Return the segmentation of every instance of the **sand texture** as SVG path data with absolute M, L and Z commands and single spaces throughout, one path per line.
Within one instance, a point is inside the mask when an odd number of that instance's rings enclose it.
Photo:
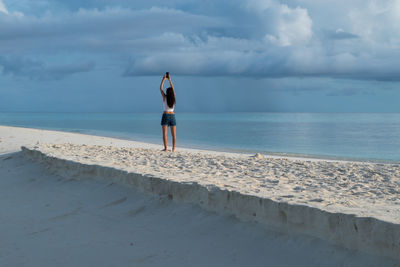
M 400 259 L 400 226 L 397 222 L 399 213 L 395 195 L 391 189 L 399 186 L 394 182 L 373 195 L 368 192 L 360 194 L 354 193 L 353 188 L 360 187 L 362 177 L 375 175 L 380 170 L 379 177 L 388 177 L 389 172 L 398 171 L 398 166 L 366 163 L 313 161 L 285 159 L 273 159 L 258 157 L 233 157 L 201 153 L 186 152 L 166 153 L 158 150 L 145 148 L 119 148 L 110 146 L 77 145 L 69 144 L 38 144 L 30 149 L 23 147 L 24 155 L 34 160 L 46 163 L 54 171 L 61 175 L 79 178 L 83 174 L 135 188 L 148 193 L 167 196 L 177 201 L 196 204 L 207 210 L 225 214 L 231 214 L 244 221 L 255 221 L 286 233 L 307 234 L 347 248 L 359 250 Z M 391 213 L 386 210 L 382 213 L 385 201 L 390 201 Z M 384 196 L 388 190 L 392 195 L 387 199 L 379 200 L 376 196 Z M 331 182 L 320 176 L 316 177 L 315 173 L 329 173 L 324 177 L 330 177 Z M 340 182 L 341 186 L 336 186 L 335 179 L 336 172 Z M 351 177 L 358 177 L 353 181 L 346 177 L 346 173 Z M 363 189 L 368 186 L 368 182 L 363 182 Z M 379 185 L 386 185 L 381 178 Z M 304 190 L 297 190 L 300 185 Z M 327 201 L 331 205 L 324 205 Z
M 341 212 L 366 217 L 372 217 L 395 223 L 400 223 L 400 166 L 395 164 L 383 164 L 348 162 L 309 161 L 305 159 L 282 159 L 248 156 L 239 157 L 235 156 L 188 152 L 165 153 L 157 149 L 135 148 L 65 144 L 38 144 L 33 148 L 47 155 L 83 163 L 113 167 L 140 174 L 144 174 L 179 182 L 195 182 L 205 186 L 210 185 L 218 188 L 292 204 L 302 204 L 333 212 Z
M 395 196 L 398 191 L 398 165 L 330 161 L 313 159 L 280 158 L 275 156 L 249 155 L 181 148 L 175 153 L 161 153 L 161 145 L 156 145 L 105 137 L 53 131 L 0 126 L 0 233 L 0 266 L 257 266 L 400 266 L 400 238 L 398 201 Z

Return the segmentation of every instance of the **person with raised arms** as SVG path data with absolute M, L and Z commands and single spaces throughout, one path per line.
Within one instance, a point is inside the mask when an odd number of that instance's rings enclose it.
M 160 91 L 162 96 L 164 109 L 162 117 L 161 122 L 163 137 L 163 141 L 164 147 L 163 151 L 167 151 L 167 135 L 168 127 L 172 128 L 171 129 L 172 141 L 172 150 L 174 153 L 176 146 L 176 122 L 174 110 L 176 102 L 175 95 L 175 91 L 168 71 L 162 78 L 162 81 L 160 87 Z M 164 93 L 163 86 L 164 82 L 167 78 L 171 87 L 166 88 L 166 93 Z

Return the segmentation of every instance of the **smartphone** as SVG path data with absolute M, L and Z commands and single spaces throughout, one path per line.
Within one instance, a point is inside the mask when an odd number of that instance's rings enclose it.
M 166 78 L 169 78 L 169 72 L 166 72 Z

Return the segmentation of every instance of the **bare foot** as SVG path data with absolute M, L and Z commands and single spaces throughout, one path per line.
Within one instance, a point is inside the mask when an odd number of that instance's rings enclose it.
M 175 152 L 175 148 L 174 149 L 173 147 L 172 152 Z
M 167 149 L 162 149 L 161 151 L 167 152 Z

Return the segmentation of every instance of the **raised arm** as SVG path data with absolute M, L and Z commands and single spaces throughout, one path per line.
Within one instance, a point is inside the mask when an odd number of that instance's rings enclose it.
M 171 80 L 171 75 L 169 75 L 168 80 L 170 84 L 170 88 L 171 87 L 174 94 L 175 95 L 174 87 Z
M 163 85 L 166 78 L 166 75 L 164 75 L 161 82 L 160 87 L 160 91 L 163 98 L 164 100 L 165 96 L 163 89 Z

